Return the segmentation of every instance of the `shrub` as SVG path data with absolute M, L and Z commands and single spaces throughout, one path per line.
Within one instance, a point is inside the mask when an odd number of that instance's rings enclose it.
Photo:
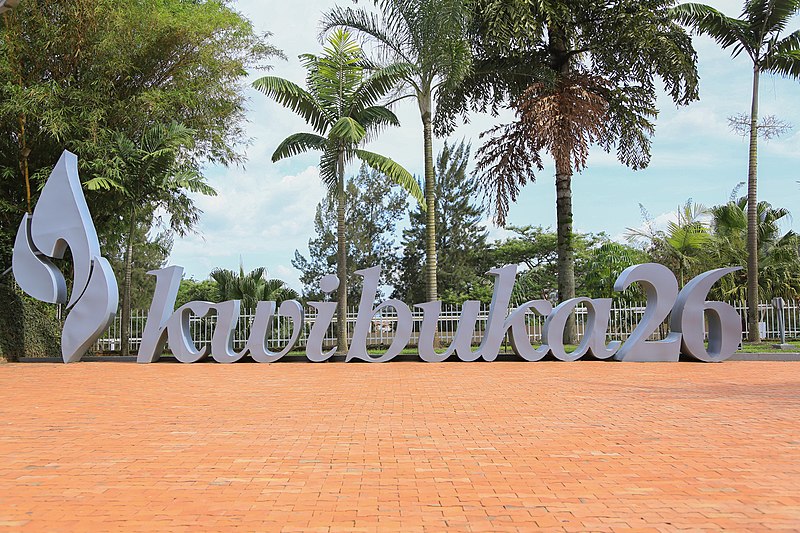
M 55 314 L 54 307 L 31 299 L 24 296 L 3 279 L 0 283 L 0 349 L 0 361 L 14 361 L 21 357 L 60 357 L 60 337 L 61 325 Z

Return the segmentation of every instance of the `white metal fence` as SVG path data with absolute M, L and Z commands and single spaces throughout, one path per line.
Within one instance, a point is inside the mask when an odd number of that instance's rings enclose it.
M 607 335 L 609 340 L 624 340 L 629 336 L 640 320 L 645 310 L 644 304 L 615 303 L 611 311 L 611 317 Z M 397 315 L 389 311 L 373 318 L 368 344 L 373 347 L 384 346 L 391 343 Z M 439 321 L 440 337 L 443 343 L 449 343 L 454 338 L 462 306 L 443 305 Z M 193 316 L 190 321 L 193 339 L 198 347 L 210 344 L 217 317 L 212 315 L 202 318 Z M 775 339 L 779 337 L 777 311 L 768 303 L 760 303 L 759 312 L 762 338 Z M 784 316 L 787 339 L 800 339 L 800 301 L 790 301 L 785 304 Z M 281 349 L 292 334 L 291 319 L 277 315 L 268 345 L 273 350 Z M 114 352 L 120 350 L 120 315 L 118 314 L 114 323 L 95 345 L 95 352 Z M 148 312 L 141 310 L 133 310 L 130 320 L 130 350 L 135 353 L 139 347 Z M 254 310 L 242 311 L 234 337 L 234 347 L 240 349 L 244 347 L 255 314 Z M 489 307 L 486 303 L 481 310 L 473 332 L 473 343 L 480 343 L 488 321 Z M 544 317 L 528 313 L 528 328 L 531 339 L 538 342 L 541 338 Z M 316 319 L 316 310 L 308 308 L 305 315 L 305 324 L 297 345 L 298 350 L 303 348 L 310 330 Z M 421 310 L 413 309 L 414 325 L 410 345 L 416 344 L 423 315 Z M 581 337 L 585 331 L 586 309 L 579 306 L 576 310 L 577 334 Z M 731 302 L 742 318 L 742 324 L 746 331 L 746 304 L 742 302 Z M 330 347 L 336 344 L 335 322 L 327 330 L 325 341 Z M 348 333 L 352 334 L 357 314 L 354 308 L 347 315 Z M 654 334 L 653 339 L 661 338 L 669 331 L 666 323 Z

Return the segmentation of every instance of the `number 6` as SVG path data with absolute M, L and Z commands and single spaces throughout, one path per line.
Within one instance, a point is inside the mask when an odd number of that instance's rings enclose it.
M 741 269 L 740 267 L 713 270 L 700 275 L 691 280 L 681 291 L 671 315 L 670 322 L 670 330 L 682 333 L 681 352 L 704 362 L 721 362 L 731 357 L 737 350 L 742 337 L 741 318 L 735 309 L 727 303 L 705 300 L 710 289 L 717 281 L 726 275 Z M 709 311 L 708 349 L 704 343 L 704 311 Z

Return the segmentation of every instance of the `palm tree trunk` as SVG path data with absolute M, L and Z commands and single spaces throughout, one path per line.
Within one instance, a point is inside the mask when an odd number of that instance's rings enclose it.
M 747 315 L 748 331 L 748 339 L 752 342 L 760 342 L 760 333 L 758 329 L 758 306 L 759 296 L 758 265 L 758 211 L 757 188 L 757 149 L 758 127 L 759 70 L 758 65 L 754 65 L 751 115 L 750 120 L 750 139 L 748 181 L 748 227 L 747 298 L 748 311 Z
M 127 236 L 127 240 L 125 256 L 125 273 L 123 289 L 123 297 L 121 315 L 121 333 L 120 337 L 121 343 L 121 356 L 127 356 L 130 354 L 129 345 L 129 332 L 131 309 L 131 292 L 133 242 L 135 227 L 135 206 L 132 205 L 130 211 L 129 231 Z
M 570 151 L 561 151 L 561 154 L 551 152 L 555 159 L 556 181 L 557 246 L 557 276 L 559 302 L 575 298 L 574 256 L 572 226 L 573 221 L 571 184 L 572 170 Z M 548 36 L 550 60 L 550 68 L 557 72 L 559 76 L 565 76 L 570 72 L 574 57 L 568 53 L 568 32 L 561 26 L 548 24 Z M 577 344 L 577 338 L 575 317 L 573 312 L 566 322 L 564 330 L 563 340 L 565 344 Z
M 337 275 L 339 279 L 339 285 L 337 295 L 337 354 L 345 354 L 348 350 L 347 327 L 347 247 L 345 238 L 346 224 L 345 216 L 346 200 L 344 184 L 344 162 L 343 155 L 340 155 L 337 163 L 338 179 L 336 203 L 337 215 Z
M 558 293 L 559 301 L 562 302 L 575 297 L 574 256 L 572 227 L 573 221 L 571 184 L 572 170 L 568 161 L 560 161 L 556 160 L 556 196 L 557 218 L 557 265 Z M 574 315 L 571 315 L 565 326 L 563 339 L 566 344 L 577 344 L 577 339 L 576 325 Z
M 431 101 L 430 94 L 420 100 L 420 108 L 423 125 L 424 149 L 424 172 L 425 176 L 424 191 L 427 209 L 425 229 L 426 235 L 425 249 L 426 259 L 425 273 L 426 287 L 426 301 L 434 301 L 438 299 L 437 274 L 436 227 L 436 199 L 435 178 L 432 142 L 433 142 Z

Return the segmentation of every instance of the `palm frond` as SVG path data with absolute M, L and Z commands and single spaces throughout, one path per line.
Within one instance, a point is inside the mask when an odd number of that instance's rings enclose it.
M 395 28 L 385 28 L 377 15 L 361 9 L 344 8 L 337 6 L 323 14 L 321 25 L 321 33 L 324 34 L 337 27 L 347 27 L 367 36 L 377 42 L 386 52 L 390 52 L 404 63 L 415 64 L 415 58 L 408 54 L 402 45 L 403 35 L 396 30 L 402 30 L 402 24 L 395 24 Z M 384 13 L 389 14 L 393 12 L 385 9 Z M 385 57 L 389 55 L 384 53 Z
M 373 105 L 393 90 L 401 80 L 410 76 L 413 72 L 413 65 L 406 63 L 393 63 L 391 65 L 378 69 L 365 80 L 356 91 L 352 98 L 354 107 L 353 112 L 357 112 L 365 108 Z
M 344 116 L 339 119 L 331 128 L 328 135 L 329 142 L 357 145 L 363 141 L 366 135 L 366 129 L 358 121 L 348 116 Z
M 671 11 L 675 19 L 685 25 L 692 26 L 697 33 L 708 35 L 718 42 L 723 49 L 738 44 L 742 46 L 752 58 L 756 57 L 758 44 L 751 33 L 748 22 L 730 17 L 707 5 L 696 3 L 686 3 L 674 7 Z
M 146 153 L 151 157 L 157 157 L 165 151 L 173 150 L 177 147 L 189 146 L 192 142 L 195 131 L 180 124 L 174 121 L 166 124 L 157 124 L 145 131 L 142 136 L 141 146 Z
M 510 205 L 516 201 L 523 186 L 536 180 L 536 170 L 541 171 L 544 167 L 540 152 L 542 147 L 530 137 L 520 121 L 509 124 L 500 125 L 480 134 L 480 138 L 489 137 L 476 153 L 476 173 L 479 177 L 484 195 L 494 211 L 494 222 L 500 226 L 505 226 Z
M 186 190 L 207 196 L 217 196 L 217 191 L 207 183 L 204 176 L 200 173 L 192 169 L 182 169 L 172 176 L 171 181 L 172 186 L 179 190 Z
M 98 176 L 84 182 L 83 185 L 87 190 L 97 191 L 98 190 L 119 190 L 121 191 L 125 189 L 119 182 L 110 178 Z
M 355 119 L 363 126 L 367 133 L 366 141 L 369 142 L 376 135 L 382 131 L 385 127 L 392 126 L 400 126 L 399 118 L 389 109 L 383 106 L 373 106 L 365 109 L 358 113 Z
M 426 209 L 425 198 L 418 182 L 406 169 L 388 157 L 364 150 L 358 149 L 354 151 L 356 156 L 373 169 L 382 173 L 386 176 L 394 183 L 400 186 L 408 192 L 412 197 L 416 199 L 423 211 Z
M 712 237 L 704 225 L 697 223 L 693 223 L 682 225 L 673 222 L 669 222 L 667 226 L 666 241 L 673 249 L 684 255 L 690 252 L 700 250 Z
M 323 133 L 330 124 L 329 119 L 315 98 L 309 93 L 294 83 L 279 77 L 265 76 L 253 82 L 253 87 L 299 115 L 317 131 Z
M 800 49 L 773 54 L 769 57 L 769 61 L 766 70 L 773 73 L 792 78 L 800 78 Z
M 800 0 L 747 0 L 744 5 L 742 16 L 751 23 L 752 27 L 759 39 L 763 40 L 767 35 L 771 34 L 780 33 L 785 28 L 789 21 L 800 8 Z
M 272 156 L 272 161 L 275 162 L 311 150 L 324 150 L 327 143 L 327 139 L 317 134 L 301 132 L 293 134 L 284 139 L 275 150 Z
M 800 78 L 800 30 L 797 30 L 770 46 L 767 53 L 762 61 L 762 66 L 764 70 L 787 77 Z
M 328 194 L 333 197 L 338 189 L 340 180 L 338 170 L 340 155 L 340 151 L 334 146 L 329 143 L 321 155 L 319 171 L 321 180 L 328 190 Z

